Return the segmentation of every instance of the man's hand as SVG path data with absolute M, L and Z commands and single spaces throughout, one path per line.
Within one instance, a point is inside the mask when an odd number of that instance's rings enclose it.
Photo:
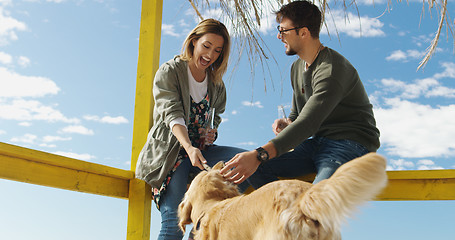
M 257 158 L 257 151 L 253 150 L 253 151 L 239 153 L 226 163 L 224 168 L 220 172 L 227 180 L 236 184 L 240 184 L 253 174 L 257 169 L 261 162 Z
M 280 118 L 275 120 L 272 126 L 273 132 L 277 135 L 285 128 L 291 123 L 291 120 L 286 118 Z

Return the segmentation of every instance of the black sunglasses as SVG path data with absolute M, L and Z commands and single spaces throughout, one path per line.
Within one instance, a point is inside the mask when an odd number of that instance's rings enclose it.
M 306 26 L 297 27 L 289 29 L 281 29 L 280 25 L 277 26 L 277 30 L 278 30 L 280 35 L 284 34 L 283 33 L 288 31 L 300 29 L 305 27 Z

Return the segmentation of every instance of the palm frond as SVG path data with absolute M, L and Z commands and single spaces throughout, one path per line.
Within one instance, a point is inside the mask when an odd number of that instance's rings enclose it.
M 207 9 L 220 8 L 226 24 L 231 27 L 231 34 L 235 39 L 234 47 L 238 52 L 237 65 L 243 53 L 247 53 L 252 75 L 254 76 L 255 69 L 258 64 L 262 67 L 263 73 L 270 72 L 269 63 L 271 61 L 276 64 L 276 60 L 261 36 L 259 30 L 263 24 L 262 19 L 268 14 L 279 9 L 284 4 L 292 1 L 290 0 L 221 0 L 217 1 L 209 0 L 189 0 L 192 6 L 199 18 L 203 19 L 202 10 Z M 427 50 L 426 54 L 420 63 L 417 69 L 424 67 L 436 51 L 439 40 L 444 24 L 447 26 L 447 32 L 453 39 L 455 35 L 452 27 L 455 23 L 452 23 L 449 15 L 447 9 L 448 0 L 426 0 L 422 0 L 423 7 L 427 4 L 431 15 L 431 9 L 435 8 L 440 9 L 439 22 L 434 38 Z M 323 18 L 323 27 L 324 25 L 330 38 L 329 26 L 326 21 L 331 21 L 339 41 L 340 37 L 337 29 L 335 20 L 331 12 L 331 6 L 341 3 L 345 15 L 345 19 L 349 22 L 349 9 L 354 8 L 360 20 L 360 13 L 355 0 L 336 0 L 332 1 L 324 0 L 310 0 L 320 7 Z M 387 5 L 387 10 L 392 3 L 392 0 L 388 0 Z M 264 78 L 264 85 L 267 82 Z M 331 15 L 331 19 L 326 17 Z M 403 0 L 396 0 L 400 2 Z M 359 28 L 361 29 L 361 22 Z
M 449 18 L 447 11 L 447 5 L 448 1 L 444 0 L 444 2 L 442 2 L 441 9 L 441 13 L 439 17 L 439 21 L 438 28 L 432 41 L 430 45 L 427 49 L 425 56 L 417 68 L 418 69 L 419 69 L 425 66 L 428 62 L 435 52 L 437 47 L 444 23 L 448 24 L 447 25 L 447 31 L 451 33 L 452 37 L 454 36 L 454 33 L 450 25 Z M 432 8 L 437 5 L 436 0 L 429 0 L 429 7 Z

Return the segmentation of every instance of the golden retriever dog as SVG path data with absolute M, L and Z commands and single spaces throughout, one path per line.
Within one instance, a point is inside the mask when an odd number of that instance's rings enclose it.
M 298 239 L 313 240 L 332 240 L 341 239 L 340 228 L 341 223 L 361 204 L 374 198 L 387 185 L 386 159 L 375 153 L 370 153 L 362 157 L 357 158 L 343 165 L 329 178 L 314 185 L 300 180 L 282 180 L 269 183 L 247 195 L 241 195 L 235 185 L 226 181 L 219 172 L 225 163 L 220 162 L 212 170 L 200 172 L 192 182 L 179 207 L 179 227 L 185 232 L 185 225 L 193 222 L 194 240 L 229 240 L 233 239 L 242 240 L 250 239 L 261 240 L 294 240 Z

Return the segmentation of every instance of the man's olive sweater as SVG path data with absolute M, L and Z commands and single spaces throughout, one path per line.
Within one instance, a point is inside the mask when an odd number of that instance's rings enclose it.
M 291 81 L 293 89 L 292 109 L 289 117 L 293 122 L 271 141 L 276 147 L 278 156 L 294 148 L 311 136 L 319 136 L 337 140 L 344 139 L 356 141 L 364 146 L 370 151 L 376 151 L 379 147 L 379 132 L 377 128 L 371 104 L 356 69 L 338 52 L 326 47 L 319 54 L 313 63 L 306 70 L 304 61 L 299 58 L 293 64 L 291 70 Z

